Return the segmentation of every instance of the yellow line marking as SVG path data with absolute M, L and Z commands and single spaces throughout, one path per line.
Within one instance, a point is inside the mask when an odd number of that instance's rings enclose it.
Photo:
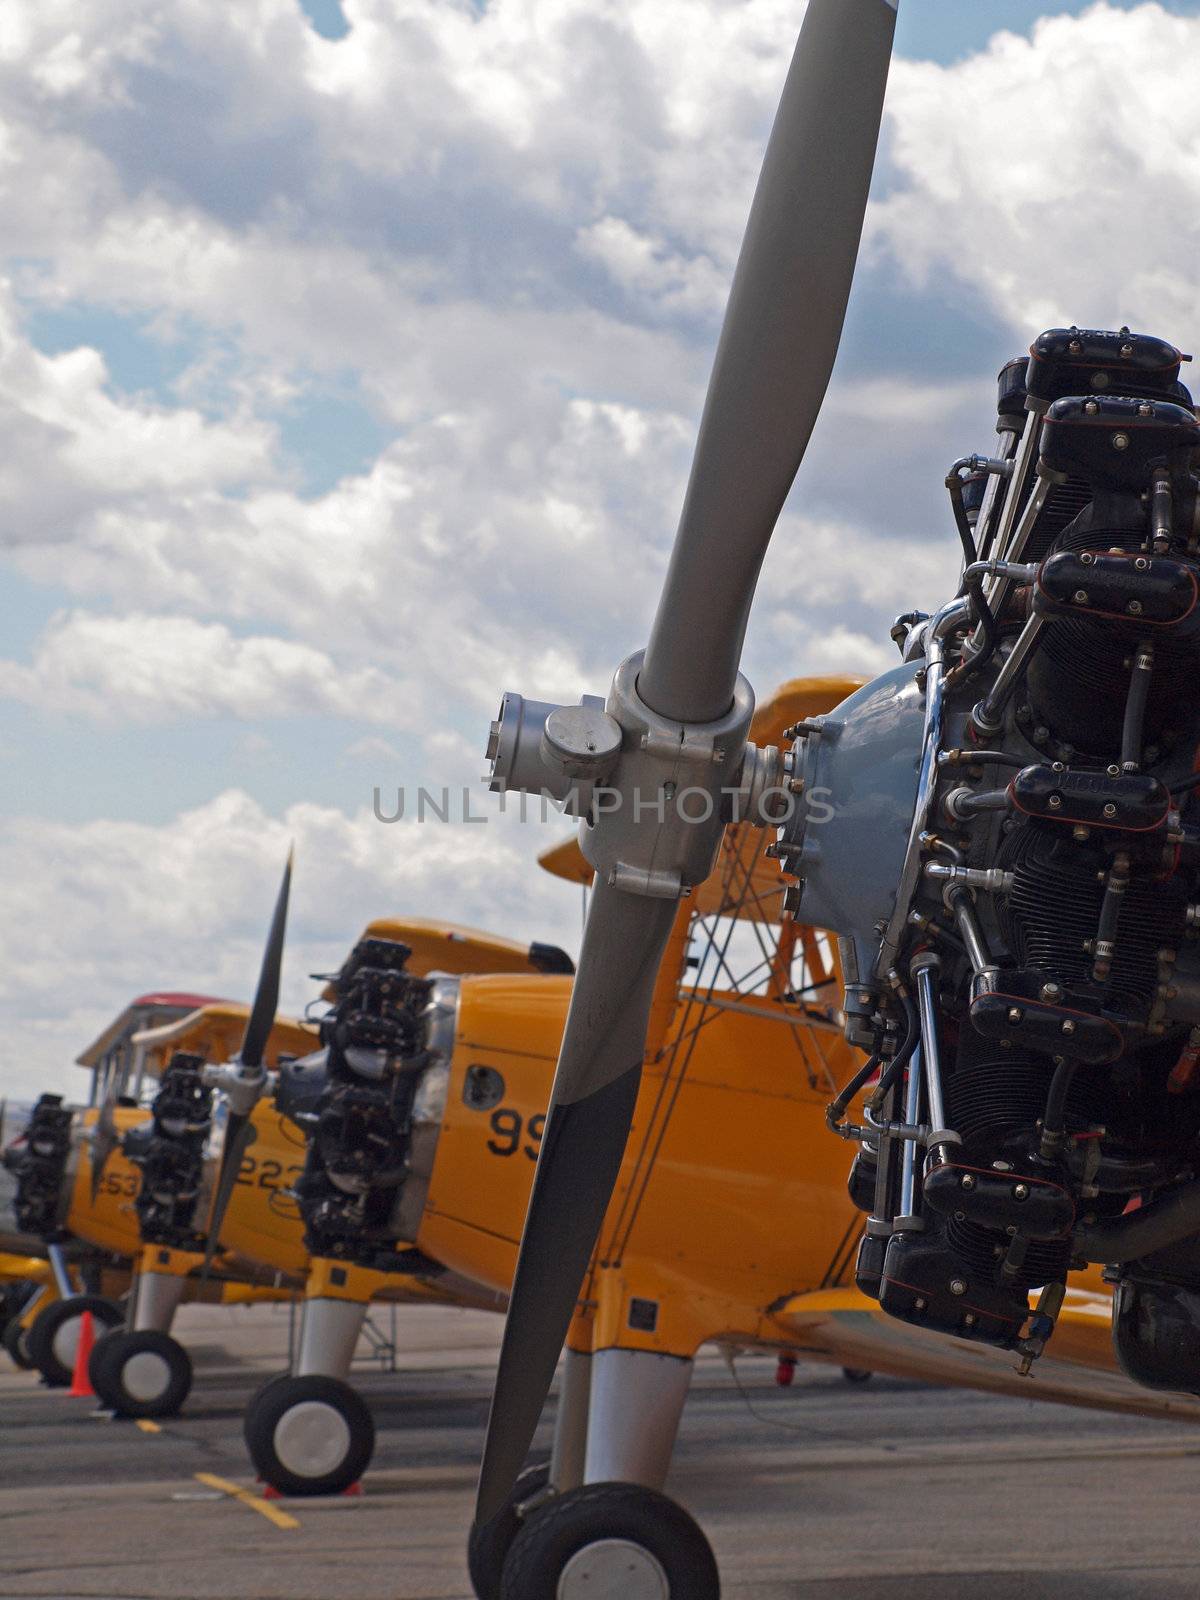
M 204 1485 L 219 1490 L 259 1513 L 280 1528 L 294 1529 L 299 1527 L 298 1520 L 277 1508 L 269 1502 L 232 1482 L 210 1473 L 196 1472 L 194 1477 Z
M 135 1419 L 137 1427 L 143 1432 L 151 1434 L 156 1434 L 161 1432 L 160 1425 L 148 1419 Z

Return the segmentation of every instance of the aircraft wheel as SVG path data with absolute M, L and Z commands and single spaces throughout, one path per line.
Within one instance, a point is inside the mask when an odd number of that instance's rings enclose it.
M 254 1466 L 260 1477 L 283 1494 L 299 1496 L 337 1494 L 360 1479 L 374 1451 L 375 1432 L 372 1414 L 360 1394 L 344 1381 L 324 1375 L 282 1376 L 268 1382 L 251 1400 L 244 1418 L 244 1437 Z
M 83 1311 L 90 1311 L 98 1332 L 124 1324 L 124 1313 L 115 1303 L 101 1296 L 84 1294 L 57 1301 L 38 1314 L 29 1331 L 28 1348 L 33 1363 L 51 1387 L 66 1387 L 71 1385 Z
M 247 1410 L 259 1404 L 266 1392 L 276 1385 L 287 1380 L 292 1374 L 286 1370 L 281 1373 L 277 1373 L 266 1379 L 248 1402 Z
M 192 1386 L 192 1363 L 186 1349 L 171 1335 L 156 1330 L 120 1331 L 108 1335 L 95 1346 L 88 1373 L 99 1400 L 120 1417 L 143 1418 L 173 1416 L 179 1412 Z
M 126 1330 L 122 1327 L 108 1330 L 97 1338 L 89 1358 L 88 1369 L 89 1382 L 99 1398 L 103 1399 L 103 1378 L 102 1369 L 105 1362 Z
M 489 1523 L 482 1527 L 473 1524 L 469 1534 L 467 1556 L 469 1573 L 477 1600 L 500 1600 L 502 1575 L 506 1555 L 522 1524 L 518 1507 L 546 1489 L 549 1481 L 549 1463 L 542 1463 L 525 1469 L 519 1477 L 505 1505 Z
M 33 1368 L 34 1362 L 28 1347 L 29 1332 L 23 1327 L 18 1319 L 14 1318 L 8 1324 L 4 1331 L 3 1338 L 4 1349 L 18 1368 L 25 1371 Z
M 874 1374 L 870 1370 L 844 1366 L 842 1372 L 844 1379 L 848 1382 L 854 1384 L 864 1384 L 870 1381 Z
M 526 1520 L 512 1542 L 503 1570 L 501 1600 L 591 1600 L 602 1595 L 620 1595 L 622 1600 L 720 1600 L 720 1581 L 714 1555 L 704 1533 L 684 1509 L 662 1494 L 626 1482 L 587 1485 L 555 1497 Z

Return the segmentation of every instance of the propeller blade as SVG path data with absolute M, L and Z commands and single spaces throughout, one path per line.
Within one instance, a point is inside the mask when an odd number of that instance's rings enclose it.
M 261 1065 L 267 1042 L 275 1020 L 278 1002 L 294 851 L 290 849 L 271 922 L 256 992 L 240 1052 L 240 1061 L 244 1067 L 256 1068 Z
M 202 1274 L 206 1278 L 219 1245 L 222 1226 L 244 1155 L 257 1136 L 249 1113 L 239 1114 L 231 1111 L 226 1124 L 220 1171 L 208 1226 Z
M 679 529 L 637 690 L 646 707 L 679 725 L 711 726 L 730 711 L 749 611 L 763 557 L 808 442 L 832 372 L 863 225 L 894 33 L 897 0 L 810 0 L 765 157 L 718 346 Z M 501 1510 L 524 1460 L 621 1163 L 636 1098 L 652 992 L 677 903 L 619 891 L 598 872 L 515 1277 L 481 1475 L 476 1521 L 483 1526 Z
M 622 1160 L 639 1088 L 646 1031 L 658 968 L 678 907 L 673 900 L 646 901 L 596 880 L 523 1235 L 502 1346 L 480 1480 L 476 1520 L 481 1527 L 501 1509 L 527 1454 Z
M 277 1011 L 294 852 L 290 848 L 271 921 L 257 987 L 238 1058 L 238 1073 L 227 1085 L 231 1099 L 219 1174 L 208 1226 L 203 1273 L 206 1277 L 219 1244 L 222 1226 L 245 1151 L 257 1135 L 249 1118 L 266 1079 L 261 1067 Z
M 754 589 L 768 543 L 814 427 L 836 357 L 864 219 L 892 47 L 897 0 L 810 0 L 772 131 L 734 277 L 708 390 L 681 521 L 637 688 L 645 702 L 661 714 L 683 721 L 708 722 L 724 714 L 730 705 Z

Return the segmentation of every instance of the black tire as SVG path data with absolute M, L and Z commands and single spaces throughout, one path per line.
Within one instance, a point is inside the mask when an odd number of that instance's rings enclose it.
M 89 1382 L 99 1398 L 103 1399 L 103 1367 L 109 1355 L 125 1330 L 121 1328 L 109 1330 L 96 1340 L 89 1360 L 88 1369 Z
M 27 1329 L 23 1327 L 18 1319 L 12 1319 L 4 1330 L 3 1341 L 4 1349 L 17 1367 L 21 1370 L 30 1370 L 35 1366 L 28 1347 L 29 1334 Z
M 356 1390 L 341 1380 L 324 1375 L 282 1376 L 269 1381 L 252 1399 L 244 1417 L 244 1437 L 254 1467 L 261 1479 L 284 1495 L 311 1496 L 337 1494 L 358 1481 L 371 1460 L 375 1442 L 374 1420 L 366 1403 Z
M 274 1386 L 288 1379 L 291 1375 L 289 1371 L 274 1374 L 266 1380 L 255 1392 L 247 1406 L 247 1410 L 259 1404 L 266 1392 Z
M 594 1550 L 597 1563 L 621 1562 L 626 1569 L 653 1564 L 666 1583 L 670 1600 L 720 1600 L 720 1581 L 715 1558 L 704 1533 L 684 1509 L 662 1494 L 629 1483 L 605 1483 L 581 1487 L 553 1498 L 524 1521 L 511 1546 L 503 1570 L 501 1600 L 564 1600 L 560 1584 L 572 1566 L 574 1582 L 565 1592 L 568 1600 L 601 1589 L 605 1579 L 613 1593 L 624 1575 L 621 1569 L 587 1572 L 588 1552 Z M 634 1548 L 626 1551 L 596 1548 L 616 1540 Z
M 105 1348 L 98 1359 L 89 1364 L 89 1376 L 101 1402 L 119 1416 L 134 1418 L 157 1418 L 177 1415 L 183 1405 L 192 1386 L 192 1363 L 186 1349 L 168 1333 L 147 1329 L 138 1331 L 119 1330 L 101 1341 Z
M 842 1375 L 847 1382 L 854 1384 L 864 1384 L 870 1381 L 873 1376 L 873 1371 L 845 1366 L 842 1369 Z
M 69 1325 L 77 1321 L 85 1311 L 91 1311 L 97 1332 L 122 1325 L 124 1321 L 123 1311 L 109 1299 L 93 1295 L 78 1295 L 54 1302 L 37 1316 L 29 1331 L 28 1347 L 33 1363 L 51 1387 L 70 1387 L 73 1375 L 73 1361 L 68 1365 L 70 1353 Z
M 477 1600 L 500 1600 L 503 1568 L 510 1547 L 523 1523 L 516 1507 L 543 1491 L 549 1482 L 549 1463 L 545 1463 L 524 1469 L 505 1504 L 490 1522 L 482 1527 L 473 1524 L 469 1533 L 467 1553 L 469 1573 Z

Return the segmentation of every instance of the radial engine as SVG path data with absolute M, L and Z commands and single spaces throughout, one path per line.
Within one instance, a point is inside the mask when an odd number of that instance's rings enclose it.
M 142 1180 L 135 1202 L 143 1241 L 183 1249 L 204 1247 L 196 1230 L 197 1212 L 202 1219 L 206 1211 L 199 1203 L 208 1175 L 206 1151 L 213 1120 L 213 1090 L 204 1083 L 204 1057 L 175 1051 L 163 1073 L 148 1122 L 124 1134 L 123 1151 L 128 1160 L 140 1169 Z
M 892 628 L 901 661 L 834 711 L 794 729 L 792 784 L 803 796 L 772 850 L 792 878 L 788 909 L 841 935 L 847 1035 L 869 1058 L 829 1111 L 832 1126 L 859 1144 L 851 1190 L 869 1214 L 857 1266 L 858 1287 L 903 1321 L 1019 1351 L 1026 1365 L 1046 1346 L 1072 1265 L 1103 1261 L 1114 1284 L 1114 1341 L 1123 1367 L 1144 1385 L 1200 1392 L 1200 512 L 1200 429 L 1173 345 L 1145 334 L 1052 328 L 1000 373 L 996 451 L 959 459 L 945 480 L 964 554 L 960 591 L 932 615 L 908 613 Z M 846 1122 L 853 1094 L 870 1084 L 861 1125 Z
M 400 941 L 367 936 L 356 945 L 340 971 L 330 978 L 333 1006 L 321 1020 L 322 1049 L 282 1072 L 275 1104 L 289 1110 L 305 1072 L 320 1067 L 321 1094 L 314 1102 L 297 1104 L 289 1113 L 305 1130 L 308 1141 L 307 1161 L 294 1189 L 305 1225 L 306 1247 L 316 1256 L 341 1258 L 385 1271 L 414 1266 L 411 1250 L 398 1254 L 394 1246 L 414 1237 L 423 1206 L 446 1098 L 457 999 L 456 979 L 418 976 L 406 970 L 411 949 Z

